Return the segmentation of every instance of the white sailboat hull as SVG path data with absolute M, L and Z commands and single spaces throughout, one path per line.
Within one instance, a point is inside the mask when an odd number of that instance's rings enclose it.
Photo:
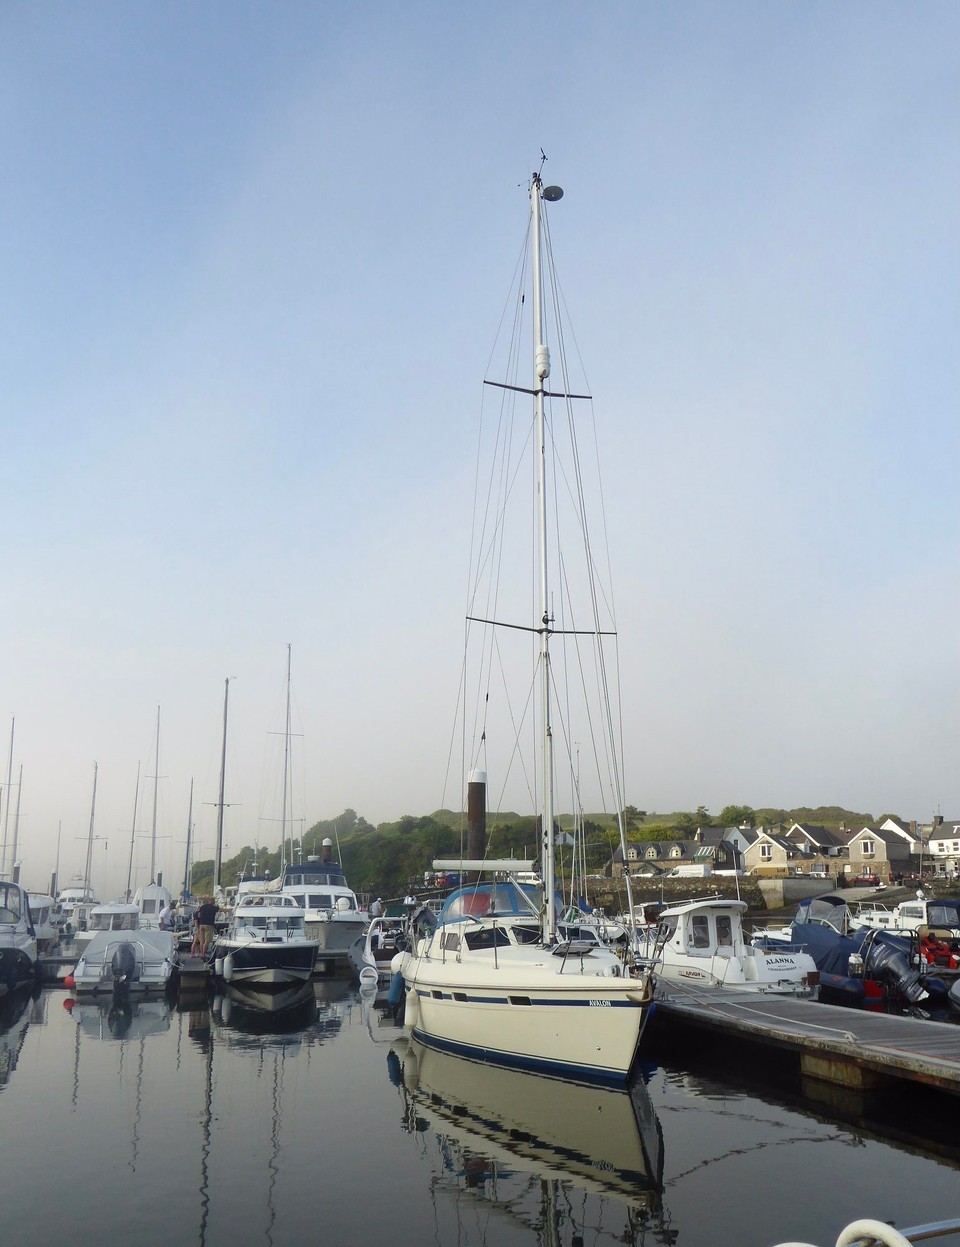
M 407 986 L 407 1022 L 415 1037 L 427 1046 L 510 1067 L 551 1073 L 594 1083 L 625 1082 L 633 1070 L 649 997 L 646 981 L 580 971 L 580 957 L 558 958 L 543 949 L 499 948 L 497 964 L 449 960 L 411 956 L 402 972 Z

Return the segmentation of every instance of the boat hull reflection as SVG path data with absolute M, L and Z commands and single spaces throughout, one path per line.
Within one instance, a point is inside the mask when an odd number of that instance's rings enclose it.
M 131 998 L 122 993 L 110 998 L 77 1000 L 70 1007 L 71 1015 L 84 1034 L 90 1037 L 110 1040 L 139 1039 L 169 1030 L 171 1023 L 171 1007 L 165 999 L 144 1000 Z
M 478 1153 L 509 1170 L 563 1180 L 595 1194 L 614 1195 L 633 1208 L 653 1212 L 659 1210 L 663 1170 L 663 1141 L 659 1123 L 642 1079 L 635 1079 L 628 1087 L 604 1089 L 473 1062 L 411 1042 L 395 1044 L 390 1053 L 391 1076 L 402 1086 L 411 1124 L 419 1132 L 428 1127 L 468 1152 Z

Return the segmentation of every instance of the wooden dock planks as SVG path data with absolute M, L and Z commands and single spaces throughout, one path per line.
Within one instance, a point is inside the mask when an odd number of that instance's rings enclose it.
M 865 1081 L 864 1076 L 871 1073 L 894 1079 L 925 1084 L 960 1096 L 960 1026 L 931 1020 L 876 1014 L 804 999 L 722 989 L 707 990 L 661 981 L 657 989 L 657 1010 L 663 1026 L 680 1025 L 708 1029 L 753 1042 L 769 1044 L 798 1053 L 803 1072 L 848 1086 Z

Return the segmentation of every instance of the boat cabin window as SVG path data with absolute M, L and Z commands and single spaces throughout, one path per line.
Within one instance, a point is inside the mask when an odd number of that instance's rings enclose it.
M 506 932 L 501 927 L 485 927 L 477 930 L 469 930 L 465 933 L 464 940 L 469 950 L 480 950 L 509 945 L 510 941 Z
M 0 884 L 0 922 L 9 923 L 15 923 L 19 921 L 21 914 L 21 894 L 19 888 Z
M 930 903 L 928 911 L 928 919 L 929 925 L 939 927 L 955 927 L 960 926 L 960 905 L 956 902 L 946 903 Z
M 288 917 L 265 917 L 258 916 L 245 919 L 245 925 L 256 930 L 285 931 L 295 932 L 303 929 L 303 919 L 298 915 L 292 915 Z
M 541 931 L 538 926 L 516 925 L 511 929 L 518 944 L 535 944 L 541 937 Z
M 697 949 L 705 949 L 710 947 L 710 929 L 708 916 L 703 914 L 695 914 L 692 918 L 690 929 L 690 944 Z
M 326 893 L 312 893 L 309 895 L 308 908 L 322 908 L 329 909 L 333 907 L 333 899 L 332 894 Z
M 158 901 L 151 898 L 144 898 L 141 903 L 141 912 L 146 915 L 151 915 L 158 912 Z
M 672 916 L 661 920 L 658 926 L 657 937 L 659 941 L 665 943 L 671 940 L 677 929 L 677 922 L 676 917 Z
M 717 943 L 721 946 L 733 946 L 733 941 L 732 918 L 728 915 L 718 915 L 716 921 Z

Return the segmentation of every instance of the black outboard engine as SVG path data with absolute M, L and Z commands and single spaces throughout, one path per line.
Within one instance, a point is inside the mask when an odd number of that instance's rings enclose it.
M 137 967 L 135 950 L 132 944 L 128 942 L 122 942 L 115 950 L 111 962 L 111 968 L 115 992 L 127 991 L 135 978 Z
M 895 991 L 910 1005 L 915 1005 L 925 1000 L 929 994 L 921 979 L 919 972 L 911 966 L 907 948 L 901 948 L 888 936 L 885 940 L 876 939 L 867 947 L 861 948 L 865 955 L 865 974 L 882 982 Z

